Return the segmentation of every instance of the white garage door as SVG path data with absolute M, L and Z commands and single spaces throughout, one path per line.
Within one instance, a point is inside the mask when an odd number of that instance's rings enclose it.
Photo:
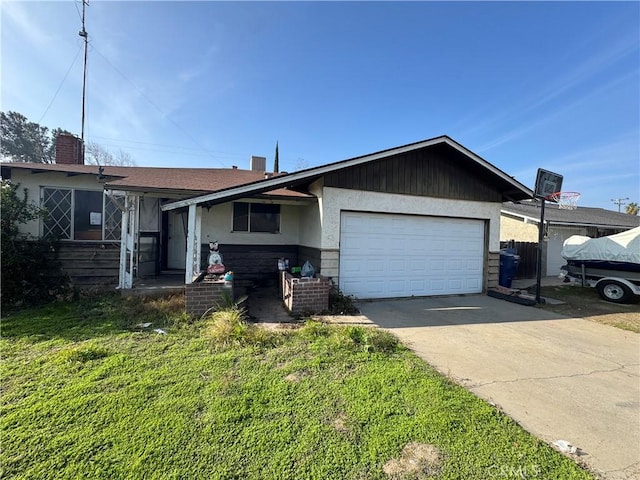
M 483 281 L 484 237 L 484 221 L 476 220 L 389 214 L 378 214 L 355 212 L 342 212 L 341 218 L 339 287 L 344 294 L 363 299 L 474 293 L 482 292 Z

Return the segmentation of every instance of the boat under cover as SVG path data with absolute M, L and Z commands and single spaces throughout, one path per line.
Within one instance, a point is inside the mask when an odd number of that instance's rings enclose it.
M 627 231 L 609 236 L 597 238 L 575 235 L 568 238 L 564 243 L 561 253 L 570 267 L 584 267 L 589 269 L 589 274 L 601 277 L 608 276 L 617 276 L 630 277 L 635 280 L 640 278 L 640 226 Z

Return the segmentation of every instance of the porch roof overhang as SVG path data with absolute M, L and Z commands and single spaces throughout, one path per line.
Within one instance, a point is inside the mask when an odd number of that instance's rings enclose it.
M 212 205 L 236 200 L 240 198 L 258 195 L 275 189 L 284 188 L 292 189 L 297 186 L 310 183 L 328 173 L 424 148 L 437 145 L 447 145 L 481 167 L 499 183 L 503 196 L 512 200 L 521 200 L 533 197 L 533 191 L 449 137 L 445 135 L 426 140 L 366 155 L 311 168 L 292 173 L 222 189 L 206 194 L 168 203 L 162 206 L 162 211 L 167 211 L 184 208 L 193 205 Z

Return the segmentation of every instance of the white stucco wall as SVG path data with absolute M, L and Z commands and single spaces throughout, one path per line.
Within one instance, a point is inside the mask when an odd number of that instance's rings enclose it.
M 341 210 L 354 211 L 394 213 L 479 219 L 488 220 L 489 224 L 489 251 L 498 251 L 500 246 L 500 203 L 466 201 L 394 194 L 342 189 L 331 187 L 325 187 L 322 191 L 322 221 L 323 225 L 321 245 L 321 249 L 338 249 L 340 238 L 340 214 Z
M 297 245 L 299 241 L 300 221 L 301 212 L 305 209 L 304 205 L 296 205 L 282 204 L 280 208 L 280 232 L 275 234 L 269 233 L 247 232 L 232 232 L 233 218 L 233 203 L 226 203 L 212 206 L 209 210 L 203 207 L 202 220 L 202 242 L 207 243 L 211 241 L 217 241 L 222 244 L 275 245 Z
M 525 220 L 520 218 L 513 218 L 502 214 L 500 221 L 500 241 L 507 241 L 512 240 L 526 242 L 538 242 L 538 223 L 525 223 Z
M 68 176 L 64 173 L 46 172 L 33 174 L 29 171 L 25 171 L 15 168 L 11 170 L 11 182 L 15 184 L 20 184 L 19 194 L 22 195 L 22 191 L 25 187 L 28 193 L 28 197 L 30 201 L 39 205 L 41 200 L 40 195 L 40 191 L 41 187 L 51 187 L 68 188 L 98 191 L 103 191 L 103 184 L 97 181 L 97 166 L 96 169 L 96 175 L 86 175 Z M 40 236 L 40 220 L 33 220 L 21 226 L 19 231 L 36 236 Z
M 321 248 L 323 222 L 322 219 L 322 180 L 313 183 L 308 190 L 319 198 L 318 200 L 300 208 L 300 216 L 299 220 L 300 230 L 300 245 L 308 247 Z

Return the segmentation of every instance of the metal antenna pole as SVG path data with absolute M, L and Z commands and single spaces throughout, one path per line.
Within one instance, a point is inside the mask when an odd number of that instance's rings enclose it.
M 85 106 L 86 88 L 87 66 L 88 37 L 87 32 L 85 28 L 85 10 L 89 0 L 82 0 L 82 30 L 78 33 L 84 40 L 84 59 L 83 76 L 82 99 L 81 133 L 81 138 L 83 147 L 83 164 L 84 162 L 84 144 L 85 122 Z
M 624 198 L 611 199 L 611 200 L 613 203 L 618 205 L 618 213 L 621 213 L 621 206 L 626 204 L 624 202 L 625 200 L 629 200 L 629 197 L 626 197 Z
M 545 225 L 544 227 L 545 207 L 545 198 L 542 198 L 541 211 L 539 227 L 538 245 L 537 252 L 536 282 L 536 294 L 535 299 L 536 303 L 541 303 L 541 279 L 542 257 L 542 247 L 544 239 L 544 233 Z

